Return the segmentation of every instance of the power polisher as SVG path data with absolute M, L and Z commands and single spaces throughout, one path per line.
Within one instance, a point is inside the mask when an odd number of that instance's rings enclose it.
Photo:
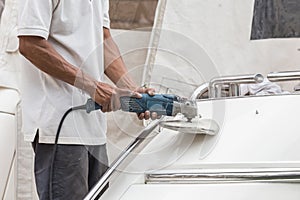
M 197 116 L 197 106 L 195 101 L 192 101 L 185 98 L 180 97 L 176 95 L 168 94 L 156 94 L 152 96 L 143 93 L 141 98 L 131 97 L 126 96 L 120 97 L 121 110 L 126 112 L 143 113 L 146 111 L 155 112 L 159 115 L 170 116 L 175 116 L 179 113 L 183 114 L 187 119 L 187 121 L 191 122 L 191 120 Z M 86 109 L 87 113 L 89 113 L 94 110 L 101 109 L 102 107 L 91 99 L 89 99 L 86 105 Z
M 211 119 L 202 119 L 198 114 L 198 110 L 196 101 L 189 100 L 172 94 L 156 94 L 152 96 L 143 93 L 141 98 L 131 97 L 126 96 L 120 97 L 121 110 L 127 112 L 139 113 L 143 113 L 146 111 L 154 112 L 161 116 L 175 116 L 180 113 L 181 113 L 182 118 L 173 120 L 161 121 L 160 126 L 185 133 L 215 135 L 219 131 L 219 127 L 215 121 Z M 102 107 L 91 99 L 90 98 L 86 104 L 86 108 L 87 114 L 94 110 L 101 109 Z

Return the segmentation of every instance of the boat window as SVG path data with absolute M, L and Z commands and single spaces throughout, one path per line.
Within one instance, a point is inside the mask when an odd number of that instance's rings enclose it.
M 110 10 L 111 28 L 116 29 L 130 29 L 145 28 L 152 27 L 154 22 L 155 13 L 158 1 L 159 0 L 138 0 L 140 1 L 134 0 L 110 0 Z

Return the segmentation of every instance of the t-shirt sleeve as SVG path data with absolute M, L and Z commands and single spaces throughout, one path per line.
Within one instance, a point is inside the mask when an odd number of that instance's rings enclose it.
M 103 26 L 107 28 L 110 28 L 110 24 L 109 11 L 109 0 L 102 0 L 103 4 Z
M 54 2 L 56 1 L 50 0 L 18 0 L 19 7 L 18 26 L 18 36 L 39 36 L 48 39 L 51 22 L 53 9 L 54 7 Z

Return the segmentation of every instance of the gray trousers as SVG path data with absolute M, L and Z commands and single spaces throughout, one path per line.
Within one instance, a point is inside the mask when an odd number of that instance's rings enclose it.
M 108 163 L 106 148 L 106 145 L 87 146 L 79 145 L 58 145 L 54 162 L 54 167 L 52 179 L 52 193 L 53 199 L 60 200 L 81 200 L 101 177 L 107 169 Z M 35 153 L 34 170 L 37 190 L 40 200 L 49 200 L 49 176 L 54 145 L 50 144 L 44 144 L 38 143 L 38 135 L 32 145 Z M 108 184 L 105 189 L 107 189 Z

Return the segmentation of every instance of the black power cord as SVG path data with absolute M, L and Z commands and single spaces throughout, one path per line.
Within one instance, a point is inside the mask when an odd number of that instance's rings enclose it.
M 96 103 L 91 99 L 88 99 L 87 103 L 83 105 L 74 107 L 71 108 L 66 111 L 60 121 L 56 134 L 54 146 L 52 156 L 50 169 L 49 178 L 49 199 L 51 200 L 53 199 L 52 192 L 53 191 L 52 184 L 54 166 L 54 162 L 56 155 L 57 148 L 58 142 L 59 137 L 62 126 L 65 119 L 72 111 L 81 110 L 86 110 L 87 113 L 91 113 L 90 112 L 95 110 L 102 109 L 102 106 Z

